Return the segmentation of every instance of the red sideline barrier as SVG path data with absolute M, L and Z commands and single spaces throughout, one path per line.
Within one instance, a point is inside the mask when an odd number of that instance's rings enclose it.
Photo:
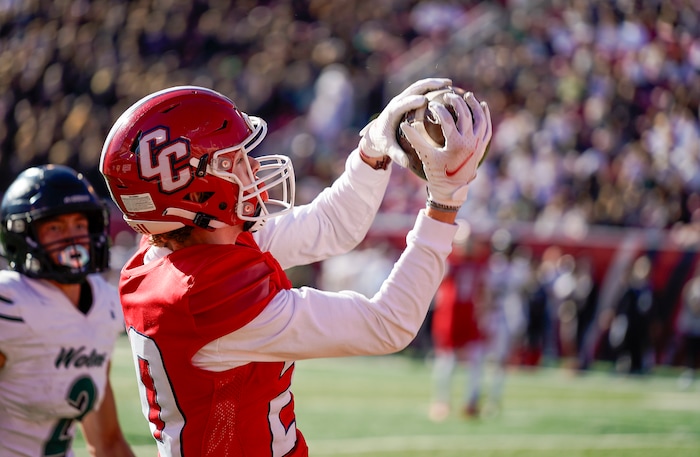
M 553 246 L 558 247 L 562 254 L 569 254 L 578 259 L 586 257 L 592 262 L 594 280 L 599 287 L 598 312 L 615 306 L 615 301 L 621 292 L 623 276 L 636 258 L 643 254 L 650 258 L 652 265 L 650 280 L 657 305 L 651 335 L 657 364 L 678 364 L 682 355 L 676 328 L 676 319 L 680 309 L 682 288 L 700 267 L 700 226 L 689 226 L 676 230 L 660 230 L 596 226 L 590 227 L 583 233 L 566 233 L 563 229 L 553 230 L 545 234 L 537 232 L 533 224 L 518 223 L 505 227 L 481 227 L 470 226 L 470 234 L 477 240 L 488 243 L 497 228 L 506 228 L 512 238 L 512 245 L 526 247 L 535 258 L 540 258 L 547 249 Z M 378 216 L 367 238 L 367 242 L 389 241 L 398 249 L 404 249 L 406 234 L 414 222 L 413 216 L 383 214 Z M 592 358 L 601 358 L 601 342 L 605 334 L 591 335 L 590 349 Z

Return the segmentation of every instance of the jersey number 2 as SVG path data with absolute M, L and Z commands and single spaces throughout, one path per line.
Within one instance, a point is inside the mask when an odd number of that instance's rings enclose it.
M 66 401 L 80 413 L 76 418 L 64 418 L 59 420 L 44 448 L 44 457 L 62 457 L 66 455 L 71 443 L 72 438 L 69 432 L 72 425 L 75 420 L 80 420 L 93 408 L 97 395 L 97 389 L 92 378 L 88 376 L 84 376 L 79 378 L 73 383 L 66 396 Z

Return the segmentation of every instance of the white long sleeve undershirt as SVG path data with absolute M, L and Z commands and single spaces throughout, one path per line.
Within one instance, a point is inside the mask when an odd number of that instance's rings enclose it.
M 407 236 L 407 247 L 378 292 L 371 298 L 352 291 L 330 292 L 304 287 L 280 291 L 257 317 L 245 326 L 206 345 L 193 357 L 194 366 L 213 371 L 222 371 L 254 361 L 291 361 L 311 358 L 387 354 L 401 350 L 411 342 L 420 328 L 445 269 L 445 261 L 450 252 L 457 226 L 435 221 L 420 211 L 414 227 Z M 344 173 L 309 204 L 295 208 L 291 214 L 269 220 L 254 236 L 262 251 L 270 251 L 284 269 L 315 262 L 345 253 L 358 245 L 366 235 L 380 206 L 389 178 L 390 170 L 372 170 L 361 159 L 355 150 L 348 158 Z M 149 252 L 149 257 L 167 256 L 167 251 L 160 249 Z

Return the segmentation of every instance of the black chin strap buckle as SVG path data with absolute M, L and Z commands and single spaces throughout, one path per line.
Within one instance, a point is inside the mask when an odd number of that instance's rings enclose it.
M 213 217 L 204 213 L 198 212 L 193 219 L 193 223 L 197 226 L 205 229 L 209 227 L 210 222 L 214 219 Z

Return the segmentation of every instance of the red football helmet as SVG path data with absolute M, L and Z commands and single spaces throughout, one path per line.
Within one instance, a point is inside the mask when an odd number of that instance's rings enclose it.
M 101 153 L 100 170 L 105 179 L 112 198 L 124 214 L 125 221 L 136 231 L 145 234 L 165 233 L 187 225 L 212 229 L 244 223 L 247 229 L 256 230 L 268 218 L 286 213 L 293 208 L 295 188 L 294 173 L 290 158 L 279 155 L 256 157 L 261 166 L 255 173 L 246 159 L 248 177 L 244 181 L 234 174 L 231 153 L 241 150 L 248 155 L 266 136 L 267 128 L 265 120 L 239 112 L 232 100 L 213 90 L 192 86 L 179 86 L 157 92 L 143 98 L 123 113 L 109 132 Z

